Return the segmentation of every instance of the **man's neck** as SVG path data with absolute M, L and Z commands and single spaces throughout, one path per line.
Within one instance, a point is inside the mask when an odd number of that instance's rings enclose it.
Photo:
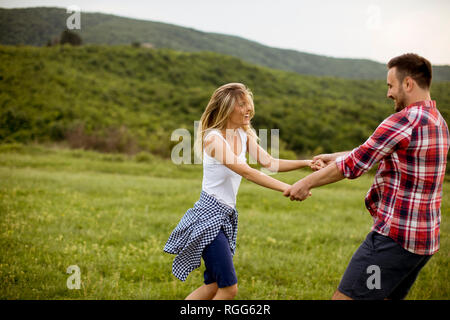
M 407 102 L 407 106 L 408 106 L 416 102 L 423 101 L 431 100 L 430 92 L 428 91 L 423 91 L 411 96 L 410 96 Z

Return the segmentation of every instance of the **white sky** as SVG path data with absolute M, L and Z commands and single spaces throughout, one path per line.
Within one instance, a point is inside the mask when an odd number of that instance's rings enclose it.
M 392 57 L 407 52 L 415 52 L 427 58 L 434 64 L 450 64 L 450 0 L 276 0 L 154 0 L 141 1 L 129 0 L 72 0 L 66 1 L 26 0 L 10 1 L 0 0 L 0 8 L 47 6 L 66 7 L 73 5 L 80 7 L 82 12 L 103 12 L 128 17 L 170 23 L 203 31 L 235 35 L 271 46 L 336 57 L 351 58 L 365 58 L 385 63 Z

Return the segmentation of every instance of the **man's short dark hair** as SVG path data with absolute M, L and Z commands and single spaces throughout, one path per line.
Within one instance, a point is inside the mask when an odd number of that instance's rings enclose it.
M 396 67 L 397 71 L 397 75 L 400 82 L 402 82 L 407 75 L 414 79 L 421 88 L 425 89 L 429 89 L 431 85 L 432 75 L 432 67 L 430 62 L 425 58 L 413 53 L 407 53 L 393 58 L 389 61 L 387 65 L 389 69 Z

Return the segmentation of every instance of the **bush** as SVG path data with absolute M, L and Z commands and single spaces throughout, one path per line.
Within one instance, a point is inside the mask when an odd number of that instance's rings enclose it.
M 65 30 L 61 33 L 60 40 L 60 44 L 69 44 L 74 46 L 78 46 L 82 44 L 82 40 L 80 36 L 77 33 L 69 31 L 70 30 Z
M 31 132 L 32 124 L 31 116 L 24 111 L 17 108 L 9 108 L 0 113 L 0 141 L 3 140 L 5 141 L 8 137 L 15 135 L 17 137 L 29 137 L 29 133 Z M 21 135 L 17 133 L 22 132 Z M 20 141 L 18 138 L 16 141 Z M 24 140 L 20 142 L 25 142 Z
M 127 130 L 126 126 L 122 126 L 119 128 L 109 128 L 104 131 L 106 132 L 97 132 L 93 134 L 89 134 L 85 132 L 84 126 L 83 122 L 66 131 L 65 137 L 70 147 L 78 149 L 96 150 L 101 152 L 135 154 L 138 150 L 136 141 Z

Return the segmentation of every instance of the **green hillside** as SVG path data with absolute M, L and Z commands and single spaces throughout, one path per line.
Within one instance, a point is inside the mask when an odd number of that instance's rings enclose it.
M 65 46 L 47 47 L 24 47 L 0 46 L 0 142 L 58 141 L 69 141 L 73 147 L 85 147 L 104 151 L 134 153 L 143 150 L 168 157 L 175 142 L 170 142 L 171 132 L 177 128 L 186 128 L 193 133 L 193 122 L 199 118 L 215 88 L 227 82 L 244 82 L 254 92 L 256 113 L 253 123 L 256 129 L 279 128 L 283 147 L 301 154 L 335 151 L 352 148 L 364 141 L 384 118 L 393 112 L 393 103 L 386 98 L 386 84 L 382 81 L 362 81 L 306 76 L 255 66 L 232 57 L 207 52 L 201 53 L 185 53 L 162 49 L 155 50 L 125 46 L 104 46 L 89 45 L 78 47 Z M 450 117 L 450 83 L 433 83 L 432 94 L 447 122 Z
M 202 32 L 169 24 L 125 18 L 116 16 L 97 13 L 82 13 L 80 34 L 86 44 L 129 44 L 133 42 L 150 43 L 157 48 L 167 48 L 187 52 L 210 51 L 234 56 L 251 63 L 277 69 L 310 75 L 325 76 L 333 76 L 354 79 L 385 79 L 386 71 L 385 65 L 373 61 L 360 59 L 340 59 L 269 47 L 261 44 L 238 37 L 219 34 Z M 58 36 L 66 27 L 66 20 L 69 16 L 63 8 L 26 8 L 24 9 L 0 9 L 0 44 L 15 45 L 20 44 L 42 46 L 46 44 L 48 40 Z M 434 81 L 450 81 L 450 66 L 435 66 L 434 71 Z

